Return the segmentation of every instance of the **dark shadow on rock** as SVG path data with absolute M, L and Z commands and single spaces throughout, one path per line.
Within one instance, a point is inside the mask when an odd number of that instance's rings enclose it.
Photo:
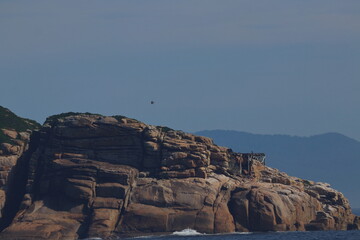
M 39 145 L 40 133 L 35 130 L 30 137 L 29 146 L 28 150 L 21 155 L 16 164 L 12 169 L 8 177 L 8 186 L 6 195 L 6 199 L 2 217 L 0 221 L 0 232 L 10 225 L 19 209 L 20 205 L 25 193 L 28 176 L 29 162 L 31 156 L 35 151 Z

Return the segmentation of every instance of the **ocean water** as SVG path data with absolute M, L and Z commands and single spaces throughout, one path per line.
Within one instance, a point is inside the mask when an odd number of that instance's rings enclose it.
M 184 232 L 184 234 L 176 234 L 160 236 L 149 236 L 130 238 L 125 239 L 141 240 L 139 239 L 150 240 L 290 240 L 294 239 L 299 240 L 360 240 L 360 231 L 313 231 L 311 232 L 285 232 L 251 233 L 244 233 L 222 234 L 215 234 L 211 235 L 203 234 L 193 234 Z

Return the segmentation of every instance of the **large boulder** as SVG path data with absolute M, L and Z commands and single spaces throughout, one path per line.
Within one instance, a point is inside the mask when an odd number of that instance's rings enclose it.
M 92 237 L 106 238 L 115 235 L 140 234 L 151 232 L 171 232 L 181 230 L 189 227 L 205 233 L 219 233 L 239 231 L 264 231 L 354 229 L 358 226 L 359 221 L 351 212 L 348 202 L 342 194 L 321 183 L 315 183 L 292 177 L 255 161 L 251 166 L 250 173 L 243 171 L 242 165 L 247 164 L 241 154 L 233 153 L 230 149 L 216 146 L 211 139 L 165 128 L 148 125 L 135 120 L 119 116 L 111 117 L 89 114 L 66 114 L 49 118 L 40 131 L 37 147 L 29 159 L 27 166 L 27 180 L 23 187 L 22 201 L 10 226 L 0 233 L 0 239 L 74 239 Z

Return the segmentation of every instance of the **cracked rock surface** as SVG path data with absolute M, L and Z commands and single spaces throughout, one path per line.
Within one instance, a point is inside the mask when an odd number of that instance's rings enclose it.
M 87 114 L 75 114 L 54 119 L 49 119 L 37 133 L 37 141 L 35 149 L 27 158 L 27 178 L 24 182 L 22 200 L 15 216 L 0 234 L 0 239 L 76 239 L 90 237 L 110 238 L 115 235 L 140 234 L 154 232 L 171 232 L 189 228 L 206 233 L 219 233 L 239 231 L 284 231 L 307 230 L 337 230 L 358 229 L 360 220 L 352 214 L 348 201 L 342 194 L 323 183 L 316 183 L 296 178 L 256 162 L 252 166 L 251 174 L 247 175 L 239 173 L 244 160 L 240 155 L 224 147 L 216 146 L 211 139 L 165 128 L 148 125 L 135 120 L 123 117 L 110 117 Z

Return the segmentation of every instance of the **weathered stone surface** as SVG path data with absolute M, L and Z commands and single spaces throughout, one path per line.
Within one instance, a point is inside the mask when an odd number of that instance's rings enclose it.
M 107 117 L 96 115 L 82 114 L 66 116 L 46 122 L 39 133 L 40 137 L 38 146 L 28 162 L 28 177 L 21 206 L 11 224 L 0 234 L 0 238 L 9 239 L 75 239 L 89 237 L 108 237 L 112 235 L 151 232 L 173 232 L 189 227 L 205 233 L 214 233 L 240 231 L 343 230 L 360 228 L 359 219 L 352 214 L 347 199 L 340 193 L 332 189 L 326 184 L 302 180 L 255 162 L 249 168 L 243 156 L 224 147 L 215 146 L 211 139 L 165 128 L 152 126 L 124 117 Z M 19 156 L 6 155 L 1 157 L 0 180 L 7 179 L 7 172 Z M 2 154 L 14 152 L 11 146 L 3 145 Z M 5 195 L 5 190 L 0 189 L 0 208 Z
M 120 233 L 135 232 L 139 231 L 144 232 L 155 231 L 170 232 L 184 229 L 188 227 L 198 229 L 205 233 L 224 232 L 231 232 L 235 229 L 232 217 L 227 207 L 227 203 L 231 193 L 231 189 L 222 188 L 223 185 L 232 180 L 226 177 L 218 179 L 211 177 L 205 179 L 182 179 L 160 180 L 151 180 L 138 185 L 133 191 L 130 201 L 123 218 L 122 225 L 116 230 Z
M 13 139 L 17 139 L 18 133 L 17 131 L 8 129 L 0 129 L 3 133 L 4 134 L 9 137 Z
M 3 217 L 5 204 L 8 197 L 9 196 L 10 186 L 14 180 L 16 173 L 16 166 L 21 160 L 21 158 L 28 149 L 28 144 L 30 137 L 28 133 L 27 134 L 23 133 L 19 133 L 13 130 L 3 129 L 2 128 L 2 132 L 13 140 L 12 143 L 0 143 L 0 217 L 1 221 L 4 221 Z M 19 135 L 22 136 L 21 139 L 17 139 Z

